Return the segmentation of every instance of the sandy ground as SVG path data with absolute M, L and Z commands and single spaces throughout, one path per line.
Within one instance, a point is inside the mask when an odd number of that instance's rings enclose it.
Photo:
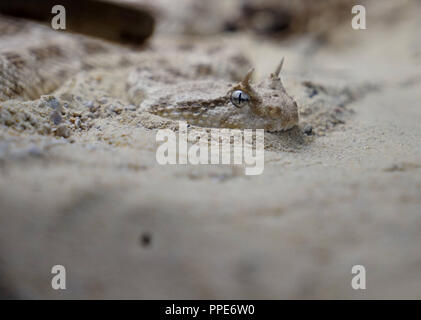
M 419 11 L 408 9 L 387 19 L 375 20 L 363 31 L 354 31 L 347 23 L 324 44 L 308 35 L 279 43 L 247 34 L 227 35 L 226 40 L 235 44 L 256 65 L 258 79 L 268 74 L 281 56 L 285 56 L 284 85 L 299 103 L 302 123 L 307 121 L 316 129 L 311 136 L 267 135 L 264 173 L 259 176 L 245 176 L 241 168 L 226 166 L 159 166 L 155 158 L 155 131 L 146 129 L 127 111 L 118 116 L 96 120 L 93 128 L 87 131 L 75 131 L 67 138 L 17 132 L 3 125 L 0 130 L 0 297 L 33 298 L 270 298 L 421 298 L 421 124 L 421 52 Z M 341 111 L 341 121 L 331 124 L 332 108 L 314 118 L 306 117 L 305 109 L 317 106 L 302 85 L 303 80 L 317 84 L 322 105 L 330 107 L 323 88 L 346 88 L 355 93 Z M 51 288 L 51 267 L 57 264 L 65 265 L 67 272 L 67 290 L 56 291 Z M 351 267 L 358 264 L 366 267 L 367 290 L 354 290 L 351 286 Z M 158 44 L 167 41 L 164 35 L 158 35 L 151 41 Z M 118 97 L 125 107 L 129 103 Z

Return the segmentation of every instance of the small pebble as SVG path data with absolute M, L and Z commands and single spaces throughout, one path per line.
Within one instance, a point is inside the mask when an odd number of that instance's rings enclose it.
M 105 104 L 109 101 L 104 97 L 102 97 L 99 101 L 98 99 L 99 103 L 104 104 Z
M 67 138 L 70 136 L 70 131 L 68 127 L 64 124 L 61 124 L 61 125 L 57 127 L 55 134 L 62 137 Z
M 126 108 L 126 110 L 131 111 L 136 111 L 137 107 L 136 109 L 136 106 L 131 104 L 130 106 L 129 104 Z
M 5 122 L 10 122 L 12 118 L 12 117 L 9 111 L 7 110 L 1 110 L 0 115 L 0 120 L 2 120 L 2 122 L 7 123 Z
M 94 104 L 93 101 L 86 101 L 85 103 L 84 101 L 84 106 L 87 107 L 91 112 L 94 108 Z
M 53 98 L 49 99 L 47 103 L 50 108 L 55 109 L 59 109 L 60 107 L 60 103 L 55 97 L 51 97 Z
M 51 127 L 47 124 L 43 124 L 39 130 L 38 131 L 39 134 L 49 134 L 51 131 Z
M 122 112 L 122 108 L 119 106 L 117 106 L 113 105 L 112 107 L 111 105 L 110 111 L 115 112 L 113 113 L 120 114 Z
M 304 126 L 303 132 L 307 135 L 312 135 L 312 131 L 313 129 L 311 125 L 308 124 Z
M 45 103 L 43 101 L 39 101 L 37 104 L 37 107 L 40 108 L 44 108 L 45 107 Z
M 76 129 L 79 129 L 81 125 L 81 121 L 78 117 L 75 121 L 74 125 Z
M 50 116 L 51 121 L 56 125 L 57 125 L 61 123 L 62 119 L 61 113 L 57 110 L 56 110 L 52 112 Z

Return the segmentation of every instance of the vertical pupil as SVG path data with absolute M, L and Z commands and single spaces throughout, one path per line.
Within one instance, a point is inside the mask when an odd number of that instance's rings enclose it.
M 240 90 L 237 90 L 233 92 L 230 98 L 231 102 L 236 106 L 238 107 L 242 107 L 244 105 L 242 104 L 247 105 L 247 104 L 250 100 L 250 98 L 248 94 Z

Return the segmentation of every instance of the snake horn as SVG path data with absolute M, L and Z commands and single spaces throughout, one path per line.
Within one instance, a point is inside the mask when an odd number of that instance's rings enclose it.
M 242 84 L 246 86 L 249 85 L 249 81 L 250 82 L 254 72 L 254 68 L 253 68 L 249 70 L 242 81 Z

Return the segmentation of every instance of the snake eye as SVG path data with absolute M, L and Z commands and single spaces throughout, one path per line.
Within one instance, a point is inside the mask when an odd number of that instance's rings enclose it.
M 250 100 L 250 96 L 246 93 L 245 92 L 240 90 L 237 90 L 232 92 L 230 100 L 236 107 L 241 108 L 249 104 Z

